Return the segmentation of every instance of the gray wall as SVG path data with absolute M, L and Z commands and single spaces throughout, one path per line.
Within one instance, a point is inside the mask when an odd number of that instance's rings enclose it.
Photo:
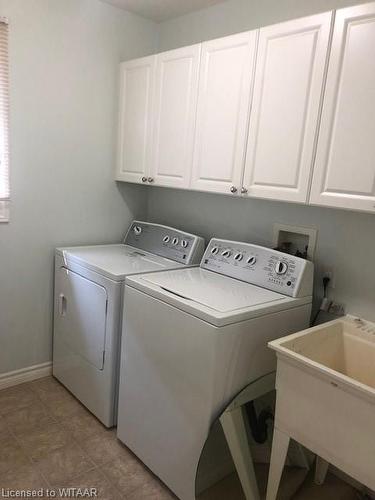
M 159 50 L 161 51 L 186 45 L 260 27 L 287 20 L 351 5 L 364 3 L 362 0 L 232 0 L 228 0 L 214 6 L 162 23 L 160 29 Z
M 0 225 L 0 373 L 51 360 L 52 322 L 52 282 L 53 250 L 55 246 L 119 241 L 132 217 L 144 215 L 146 198 L 142 188 L 125 184 L 117 185 L 113 180 L 116 135 L 117 75 L 119 61 L 155 52 L 157 25 L 119 10 L 97 0 L 0 0 L 0 14 L 10 19 L 11 134 L 11 182 L 12 198 L 10 223 Z
M 148 196 L 148 215 L 151 220 L 182 227 L 209 238 L 215 235 L 220 237 L 254 242 L 267 245 L 272 243 L 272 224 L 276 222 L 312 226 L 318 229 L 318 238 L 316 258 L 316 295 L 321 294 L 321 272 L 326 267 L 335 269 L 335 288 L 330 291 L 332 297 L 345 303 L 349 311 L 375 320 L 375 267 L 372 263 L 375 244 L 375 219 L 373 215 L 268 201 L 235 199 L 227 196 L 167 189 L 152 187 Z M 333 8 L 355 4 L 353 0 L 261 0 L 230 0 L 210 8 L 160 24 L 160 51 L 269 24 Z
M 330 291 L 331 297 L 346 304 L 349 311 L 375 321 L 375 269 L 372 264 L 375 244 L 375 217 L 371 214 L 366 214 L 262 200 L 232 198 L 226 195 L 192 192 L 152 187 L 148 197 L 148 216 L 150 220 L 179 227 L 204 236 L 207 240 L 214 236 L 241 241 L 246 241 L 268 246 L 272 244 L 273 223 L 279 223 L 313 227 L 318 230 L 318 236 L 316 256 L 316 275 L 319 279 L 324 268 L 334 269 L 335 277 L 335 288 Z M 321 280 L 317 279 L 315 292 L 318 296 L 321 292 L 318 286 Z

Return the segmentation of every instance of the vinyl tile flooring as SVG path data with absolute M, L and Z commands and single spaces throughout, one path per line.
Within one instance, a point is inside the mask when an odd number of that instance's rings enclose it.
M 44 490 L 44 498 L 51 497 L 47 490 L 54 490 L 58 498 L 62 488 L 96 488 L 98 498 L 105 500 L 123 499 L 128 500 L 171 500 L 177 498 L 116 438 L 115 429 L 108 430 L 58 382 L 53 377 L 49 377 L 0 391 L 0 498 L 7 496 L 7 490 Z
M 57 492 L 55 498 L 59 497 L 61 488 L 96 488 L 98 498 L 105 500 L 172 500 L 177 498 L 116 438 L 115 429 L 108 430 L 56 380 L 50 376 L 39 380 L 0 391 L 0 497 L 6 497 L 8 490 L 34 490 L 43 491 L 43 498 L 51 498 L 49 491 Z M 336 478 L 330 478 L 323 487 L 314 487 L 312 480 L 305 481 L 293 498 L 300 500 L 351 500 L 357 498 L 353 489 Z M 228 489 L 227 500 L 236 500 L 243 497 L 238 496 L 227 481 L 222 487 Z M 215 499 L 214 491 L 206 498 Z

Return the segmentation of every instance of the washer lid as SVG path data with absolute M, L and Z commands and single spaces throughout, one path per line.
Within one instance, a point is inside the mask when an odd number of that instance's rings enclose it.
M 107 277 L 115 281 L 120 281 L 124 280 L 126 275 L 142 273 L 182 267 L 183 265 L 163 257 L 157 256 L 145 251 L 139 250 L 127 245 L 121 244 L 115 244 L 113 245 L 100 245 L 80 247 L 59 248 L 55 251 L 62 256 L 67 267 L 72 264 L 77 264 Z
M 209 271 L 198 268 L 192 269 L 178 270 L 159 273 L 143 277 L 142 281 L 155 285 L 170 293 L 182 298 L 205 306 L 220 313 L 228 313 L 236 311 L 240 309 L 265 305 L 276 301 L 285 300 L 285 296 L 269 290 Z
M 155 274 L 143 274 L 126 278 L 125 303 L 126 305 L 126 294 L 130 292 L 129 288 L 134 288 L 156 299 L 218 327 L 220 327 L 297 307 L 311 304 L 311 297 L 294 298 L 282 295 L 275 292 L 200 268 L 185 268 L 183 269 L 163 271 Z

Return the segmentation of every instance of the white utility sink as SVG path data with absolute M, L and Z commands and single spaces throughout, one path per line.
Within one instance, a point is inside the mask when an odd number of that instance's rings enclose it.
M 293 438 L 314 452 L 325 461 L 333 464 L 371 489 L 375 489 L 375 324 L 348 315 L 340 319 L 314 327 L 292 335 L 270 342 L 268 346 L 276 351 L 278 361 L 277 366 L 276 385 L 277 395 L 274 437 L 267 500 L 275 499 L 289 439 Z
M 321 325 L 270 343 L 270 347 L 280 352 L 327 374 L 333 375 L 353 386 L 358 386 L 357 382 L 361 383 L 361 389 L 367 391 L 375 397 L 375 391 L 371 391 L 371 388 L 375 390 L 375 324 L 349 317 L 345 318 Z M 340 374 L 346 376 L 341 378 Z M 362 387 L 362 384 L 369 387 Z

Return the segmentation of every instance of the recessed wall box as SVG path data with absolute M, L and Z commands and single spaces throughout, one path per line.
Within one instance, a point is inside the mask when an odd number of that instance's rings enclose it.
M 317 235 L 317 230 L 314 228 L 295 226 L 277 223 L 273 224 L 273 246 L 279 250 L 308 259 L 308 260 L 313 261 L 315 252 Z

